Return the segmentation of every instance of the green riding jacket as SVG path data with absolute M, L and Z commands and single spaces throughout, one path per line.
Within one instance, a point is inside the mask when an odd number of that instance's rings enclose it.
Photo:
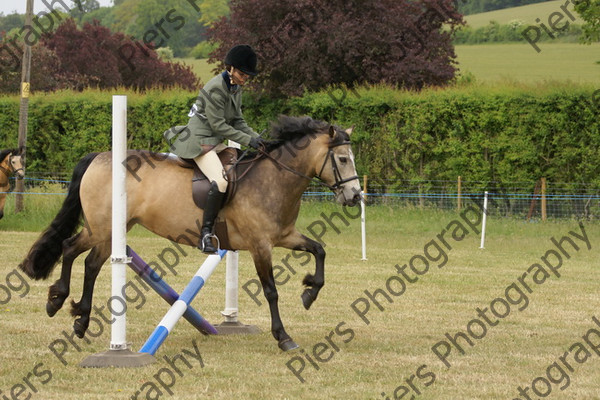
M 242 91 L 240 86 L 230 84 L 228 72 L 224 73 L 213 78 L 201 89 L 194 105 L 189 115 L 190 119 L 186 126 L 174 126 L 162 134 L 171 146 L 170 151 L 182 158 L 195 158 L 203 153 L 203 145 L 214 146 L 228 139 L 239 143 L 248 147 L 251 138 L 260 136 L 246 124 L 241 112 L 242 98 Z

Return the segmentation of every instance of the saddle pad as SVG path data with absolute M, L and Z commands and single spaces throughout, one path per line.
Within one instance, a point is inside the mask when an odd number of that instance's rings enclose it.
M 226 177 L 229 183 L 224 197 L 224 201 L 222 206 L 228 203 L 235 193 L 236 170 L 232 167 L 237 161 L 237 150 L 233 148 L 227 148 L 218 154 L 222 164 L 227 172 Z M 184 160 L 190 162 L 191 165 L 194 171 L 192 182 L 192 194 L 194 202 L 200 209 L 204 209 L 206 202 L 207 194 L 210 188 L 210 183 L 205 175 L 200 170 L 193 160 Z

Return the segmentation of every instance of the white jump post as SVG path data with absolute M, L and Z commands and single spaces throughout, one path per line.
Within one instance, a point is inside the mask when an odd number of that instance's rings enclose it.
M 484 249 L 485 236 L 486 224 L 487 211 L 488 201 L 488 191 L 485 191 L 484 194 L 483 214 L 482 217 L 482 229 L 481 236 L 480 249 Z
M 361 231 L 362 253 L 362 261 L 366 261 L 367 260 L 366 253 L 366 209 L 364 197 L 364 193 L 363 192 L 360 206 L 361 204 Z
M 126 284 L 126 275 L 128 259 L 126 249 L 126 223 L 127 215 L 126 168 L 125 164 L 127 148 L 127 96 L 113 96 L 112 111 L 112 201 L 112 250 L 111 259 L 112 273 L 111 308 L 112 318 L 110 347 L 108 351 L 89 356 L 79 364 L 83 367 L 134 367 L 146 365 L 155 361 L 154 357 L 148 354 L 132 352 L 129 348 L 126 337 L 126 302 L 123 298 L 123 290 Z
M 361 204 L 360 202 L 361 210 L 361 232 L 362 254 L 362 261 L 367 261 L 366 252 L 366 204 L 367 182 L 367 176 L 365 174 L 363 184 L 363 189 L 361 193 Z
M 236 251 L 228 251 L 226 257 L 226 274 L 225 297 L 225 308 L 221 313 L 224 318 L 223 322 L 214 326 L 219 334 L 251 334 L 260 333 L 260 330 L 255 325 L 246 325 L 238 321 L 238 315 L 239 311 L 238 304 L 238 271 L 239 253 Z M 239 143 L 229 140 L 228 146 L 240 149 Z

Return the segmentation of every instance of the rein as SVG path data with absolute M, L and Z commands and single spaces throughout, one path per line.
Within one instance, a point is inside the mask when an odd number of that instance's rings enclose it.
M 325 158 L 319 173 L 315 177 L 319 180 L 314 182 L 334 191 L 339 188 L 343 184 L 350 181 L 359 179 L 358 175 L 343 179 L 340 172 L 334 157 L 333 148 L 343 145 L 350 145 L 351 141 L 344 141 L 329 146 L 328 152 Z M 306 179 L 309 181 L 314 181 L 314 179 L 284 164 L 280 161 L 272 156 L 263 148 L 259 149 L 256 157 L 251 160 L 247 160 L 243 161 L 239 160 L 233 167 L 243 163 L 251 163 L 251 165 L 243 174 L 239 176 L 236 182 L 242 179 L 249 171 L 258 159 L 265 157 L 283 169 L 296 175 Z M 321 176 L 329 159 L 331 160 L 333 172 L 336 181 L 332 186 L 324 182 Z

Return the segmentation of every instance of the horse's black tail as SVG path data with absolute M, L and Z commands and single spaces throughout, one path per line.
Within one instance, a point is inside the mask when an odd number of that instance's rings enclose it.
M 62 242 L 66 239 L 72 236 L 79 225 L 82 212 L 82 208 L 79 193 L 81 180 L 88 167 L 99 153 L 91 153 L 84 157 L 75 167 L 69 187 L 67 196 L 60 210 L 50 225 L 42 234 L 32 247 L 24 260 L 19 266 L 29 277 L 37 280 L 41 279 L 45 279 L 49 276 L 62 254 Z

